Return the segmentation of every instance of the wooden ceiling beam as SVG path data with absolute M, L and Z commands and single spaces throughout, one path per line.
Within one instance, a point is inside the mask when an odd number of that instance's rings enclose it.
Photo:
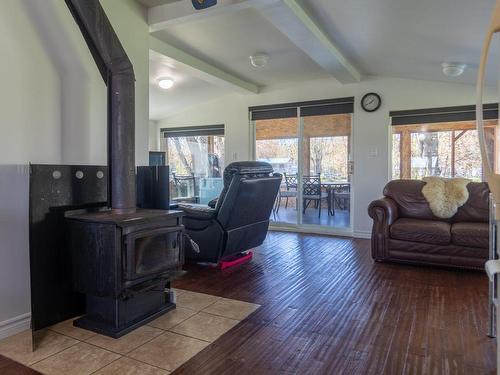
M 270 22 L 313 60 L 338 81 L 343 84 L 359 82 L 362 78 L 361 73 L 347 57 L 343 54 L 339 48 L 313 18 L 304 8 L 298 0 L 282 0 L 277 5 L 269 7 L 262 13 Z
M 200 19 L 218 15 L 237 11 L 248 8 L 260 8 L 280 2 L 282 0 L 218 0 L 217 5 L 211 7 L 203 10 L 195 10 L 190 0 L 184 0 L 149 8 L 147 14 L 148 21 L 150 32 L 159 31 L 174 25 L 196 21 Z
M 193 76 L 210 83 L 223 87 L 229 88 L 243 94 L 254 94 L 259 93 L 260 87 L 256 84 L 242 79 L 181 50 L 153 36 L 150 36 L 149 45 L 150 49 L 150 53 L 168 57 L 170 59 L 174 60 L 181 65 Z
M 149 8 L 147 16 L 150 32 L 160 31 L 174 25 L 192 22 L 202 19 L 238 11 L 249 8 L 255 8 L 295 45 L 338 81 L 344 84 L 358 82 L 362 79 L 361 73 L 303 7 L 298 0 L 219 0 L 217 5 L 203 10 L 195 10 L 190 1 L 184 0 Z

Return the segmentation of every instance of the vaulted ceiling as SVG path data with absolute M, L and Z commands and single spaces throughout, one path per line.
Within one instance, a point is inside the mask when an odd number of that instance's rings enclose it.
M 251 93 L 263 88 L 297 84 L 306 80 L 334 78 L 343 83 L 357 82 L 365 76 L 382 76 L 474 84 L 482 42 L 494 0 L 306 0 L 218 0 L 218 5 L 205 11 L 194 11 L 190 0 L 137 0 L 148 8 L 148 19 L 152 38 L 165 45 L 164 51 L 182 51 L 182 66 L 189 65 L 191 60 L 205 62 L 195 68 L 206 74 L 216 71 L 216 80 L 204 79 L 203 73 L 196 78 L 205 96 L 226 94 L 231 87 Z M 467 64 L 466 72 L 462 76 L 454 78 L 446 77 L 441 70 L 441 62 L 458 62 Z M 267 67 L 256 69 L 249 64 L 249 56 L 257 52 L 266 52 L 270 57 Z M 499 53 L 494 53 L 490 63 L 488 81 L 496 84 L 496 67 L 500 61 Z M 159 96 L 152 95 L 155 107 L 160 102 Z M 194 91 L 186 91 L 185 95 L 193 95 Z M 153 66 L 151 74 L 156 74 Z

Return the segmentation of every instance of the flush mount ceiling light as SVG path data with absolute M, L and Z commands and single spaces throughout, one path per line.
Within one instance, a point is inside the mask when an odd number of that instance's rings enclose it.
M 267 64 L 269 60 L 269 55 L 265 53 L 257 53 L 249 57 L 251 65 L 257 68 L 262 68 L 267 65 Z
M 159 79 L 158 80 L 158 86 L 163 89 L 168 89 L 172 88 L 174 84 L 174 80 L 171 78 L 161 78 Z
M 442 66 L 442 70 L 445 75 L 449 77 L 457 77 L 463 74 L 467 66 L 466 64 L 458 63 L 442 63 L 441 66 Z

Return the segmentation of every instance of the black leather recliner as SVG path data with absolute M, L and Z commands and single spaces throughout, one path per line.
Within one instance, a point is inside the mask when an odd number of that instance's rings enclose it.
M 271 165 L 263 162 L 247 161 L 230 163 L 224 171 L 224 187 L 218 199 L 209 203 L 209 205 L 183 204 L 178 205 L 186 214 L 183 220 L 188 238 L 185 242 L 185 255 L 187 259 L 199 262 L 209 262 L 216 263 L 226 257 L 244 252 L 262 244 L 267 234 L 270 216 L 280 187 L 282 176 L 274 173 Z M 194 243 L 190 242 L 189 237 Z

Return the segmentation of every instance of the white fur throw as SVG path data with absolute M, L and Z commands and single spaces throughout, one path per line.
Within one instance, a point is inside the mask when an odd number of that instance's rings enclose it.
M 452 179 L 437 177 L 426 177 L 422 179 L 426 183 L 422 189 L 422 192 L 430 207 L 434 215 L 440 218 L 446 219 L 454 216 L 460 206 L 462 206 L 468 199 L 469 195 L 467 185 L 470 181 L 469 179 L 461 178 L 450 178 Z

